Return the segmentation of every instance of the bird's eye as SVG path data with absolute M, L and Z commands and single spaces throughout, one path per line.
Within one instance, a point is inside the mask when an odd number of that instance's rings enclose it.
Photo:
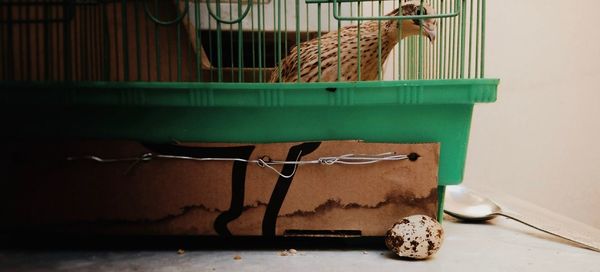
M 419 7 L 416 12 L 416 15 L 427 15 L 427 12 L 424 8 L 421 13 L 421 9 L 423 9 Z

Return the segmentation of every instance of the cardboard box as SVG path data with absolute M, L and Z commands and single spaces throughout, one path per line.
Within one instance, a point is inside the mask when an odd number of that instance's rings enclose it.
M 8 178 L 3 180 L 0 200 L 1 208 L 2 228 L 10 229 L 26 227 L 77 233 L 168 235 L 303 236 L 333 236 L 340 235 L 383 236 L 397 219 L 414 214 L 424 214 L 435 218 L 437 211 L 437 184 L 439 144 L 392 144 L 352 141 L 258 144 L 220 144 L 210 143 L 146 144 L 129 141 L 74 141 L 70 142 L 22 142 L 5 144 L 2 158 L 3 172 L 8 174 Z M 419 154 L 411 159 L 378 162 L 356 165 L 323 163 L 323 158 L 352 154 L 376 155 L 389 152 L 393 154 Z M 296 170 L 293 164 L 264 166 L 256 162 L 260 159 L 271 161 L 312 161 L 316 163 L 298 165 Z M 102 159 L 118 159 L 110 162 L 95 161 L 90 155 Z M 249 163 L 228 160 L 232 158 L 254 161 Z M 207 158 L 227 160 L 203 160 Z M 282 177 L 277 172 L 291 177 Z

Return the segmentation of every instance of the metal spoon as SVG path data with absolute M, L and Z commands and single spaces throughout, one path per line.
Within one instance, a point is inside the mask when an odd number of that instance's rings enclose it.
M 593 241 L 594 237 L 581 236 L 562 230 L 557 226 L 553 227 L 537 221 L 534 226 L 531 222 L 530 218 L 524 219 L 521 215 L 514 213 L 508 213 L 502 210 L 500 206 L 488 198 L 481 196 L 466 188 L 461 186 L 446 186 L 444 209 L 445 213 L 464 221 L 480 222 L 489 220 L 497 216 L 503 216 L 517 221 L 531 227 L 546 233 L 552 235 L 562 238 L 585 248 L 600 252 L 600 243 Z M 600 239 L 600 237 L 595 237 L 596 239 Z

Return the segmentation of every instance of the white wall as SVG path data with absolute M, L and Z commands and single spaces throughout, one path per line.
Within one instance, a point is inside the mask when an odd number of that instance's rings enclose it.
M 562 1 L 558 0 L 488 0 L 487 76 L 501 78 L 498 103 L 477 106 L 474 112 L 466 172 L 464 183 L 473 187 L 487 187 L 523 198 L 594 226 L 600 228 L 600 137 L 600 26 L 596 12 L 600 9 L 600 1 L 594 0 Z

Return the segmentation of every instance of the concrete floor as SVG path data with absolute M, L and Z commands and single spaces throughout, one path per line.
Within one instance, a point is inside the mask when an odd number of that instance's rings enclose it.
M 0 255 L 1 271 L 144 271 L 283 271 L 309 271 L 322 270 L 337 271 L 341 269 L 348 271 L 348 267 L 355 267 L 356 271 L 368 270 L 369 263 L 391 261 L 396 258 L 384 251 L 338 250 L 299 251 L 295 256 L 280 256 L 280 251 L 272 250 L 246 251 L 206 251 L 188 251 L 182 254 L 172 251 L 113 252 L 99 251 L 90 251 L 86 252 L 72 251 L 48 252 L 15 252 Z M 236 260 L 236 255 L 242 259 Z
M 287 272 L 300 271 L 342 271 L 346 272 L 359 271 L 496 271 L 600 271 L 600 253 L 580 248 L 569 243 L 544 234 L 507 219 L 499 218 L 488 224 L 462 224 L 448 219 L 444 224 L 446 237 L 441 249 L 433 258 L 423 261 L 415 261 L 398 258 L 381 247 L 362 248 L 342 246 L 330 249 L 313 249 L 297 248 L 298 252 L 293 256 L 280 256 L 281 251 L 286 248 L 267 248 L 260 246 L 237 249 L 185 249 L 180 254 L 176 248 L 148 250 L 155 247 L 142 245 L 140 249 L 88 249 L 84 250 L 47 248 L 35 250 L 5 249 L 0 250 L 0 271 L 283 271 Z

